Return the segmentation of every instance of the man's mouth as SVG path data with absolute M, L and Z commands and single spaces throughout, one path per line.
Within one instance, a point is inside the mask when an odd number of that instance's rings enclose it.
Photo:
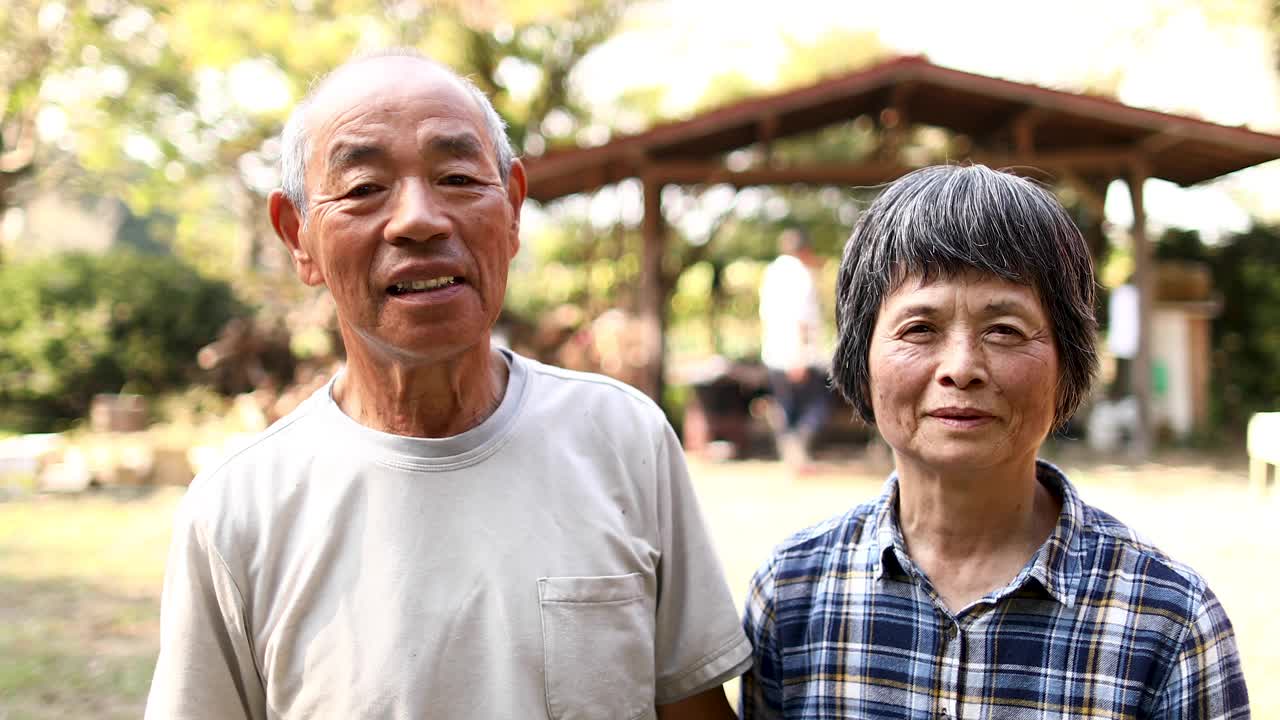
M 463 279 L 453 276 L 445 276 L 436 278 L 399 282 L 388 287 L 387 292 L 394 296 L 398 296 L 416 293 L 427 292 L 444 288 L 460 283 Z

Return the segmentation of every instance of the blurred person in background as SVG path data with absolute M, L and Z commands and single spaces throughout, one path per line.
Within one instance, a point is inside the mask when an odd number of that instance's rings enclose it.
M 810 470 L 812 442 L 825 425 L 831 409 L 831 393 L 827 386 L 826 352 L 822 348 L 823 325 L 818 293 L 817 269 L 822 262 L 812 248 L 807 234 L 801 228 L 787 228 L 778 238 L 779 256 L 766 267 L 759 294 L 759 310 L 762 330 L 761 357 L 767 369 L 773 405 L 769 420 L 781 458 L 789 468 L 800 473 Z
M 721 684 L 744 671 L 751 653 L 699 511 L 677 440 L 658 406 L 637 391 L 605 377 L 563 371 L 490 346 L 490 332 L 503 304 L 509 264 L 516 252 L 527 177 L 488 98 L 451 70 L 413 53 L 391 51 L 349 62 L 326 77 L 293 112 L 283 136 L 283 189 L 270 196 L 271 219 L 304 284 L 326 287 L 334 299 L 347 357 L 345 368 L 294 411 L 193 483 L 178 512 L 162 598 L 161 647 L 146 712 L 152 720 L 253 718 L 732 718 Z
M 878 499 L 795 535 L 780 545 L 751 581 L 744 622 L 756 660 L 741 684 L 743 718 L 1076 718 L 1249 718 L 1248 698 L 1231 623 L 1201 576 L 1145 541 L 1116 519 L 1084 502 L 1062 470 L 1037 458 L 1042 442 L 1076 412 L 1096 375 L 1095 281 L 1086 243 L 1052 194 L 1028 180 L 977 165 L 932 167 L 912 172 L 888 187 L 859 220 L 846 246 L 837 283 L 837 341 L 832 374 L 836 386 L 867 422 L 874 423 L 893 451 L 896 468 Z

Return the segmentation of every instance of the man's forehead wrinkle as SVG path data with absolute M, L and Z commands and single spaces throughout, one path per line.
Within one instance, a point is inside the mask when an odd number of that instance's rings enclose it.
M 484 112 L 457 76 L 432 61 L 420 58 L 389 56 L 356 61 L 344 66 L 324 80 L 313 96 L 312 104 L 318 106 L 325 102 L 333 103 L 335 97 L 340 102 L 349 103 L 346 108 L 360 110 L 368 107 L 367 98 L 383 98 L 399 95 L 407 88 L 412 88 L 414 99 L 443 98 L 446 93 L 454 95 L 447 105 L 467 115 Z M 369 66 L 384 64 L 392 66 L 380 71 Z M 434 87 L 431 93 L 420 92 L 425 85 Z M 409 64 L 413 67 L 397 68 L 393 66 Z
M 469 130 L 461 130 L 454 132 L 444 132 L 428 139 L 427 146 L 428 150 L 459 158 L 467 159 L 486 155 L 484 144 L 476 133 Z
M 419 124 L 419 132 L 426 130 L 438 137 L 424 138 L 432 149 L 455 155 L 468 155 L 485 152 L 487 147 L 479 120 L 455 104 L 432 98 L 425 98 L 430 106 L 425 109 L 412 106 L 414 101 L 372 107 L 368 104 L 357 101 L 324 117 L 317 113 L 312 116 L 317 136 L 325 139 L 323 143 L 334 147 L 348 140 L 355 140 L 355 144 L 377 144 L 378 131 L 385 121 L 402 115 L 424 114 Z

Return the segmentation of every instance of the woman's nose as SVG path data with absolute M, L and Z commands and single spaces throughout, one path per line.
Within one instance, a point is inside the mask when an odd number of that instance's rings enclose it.
M 941 354 L 937 365 L 936 378 L 941 384 L 962 389 L 983 386 L 987 379 L 986 357 L 978 340 L 959 333 L 952 333 L 939 349 Z

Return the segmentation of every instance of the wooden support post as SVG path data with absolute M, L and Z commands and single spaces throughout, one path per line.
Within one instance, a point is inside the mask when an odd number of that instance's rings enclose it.
M 1035 106 L 1021 112 L 1016 116 L 1011 124 L 1011 134 L 1015 151 L 1019 154 L 1029 155 L 1035 153 L 1035 130 L 1043 118 L 1043 111 Z
M 770 114 L 761 117 L 757 120 L 756 127 L 757 143 L 760 145 L 765 166 L 772 165 L 773 143 L 779 132 L 780 121 L 776 114 Z
M 1101 193 L 1090 182 L 1074 171 L 1068 169 L 1060 171 L 1060 176 L 1078 195 L 1081 202 L 1092 215 L 1099 219 L 1105 219 L 1105 187 Z
M 663 264 L 666 243 L 664 219 L 661 210 L 661 193 L 663 185 L 660 181 L 645 178 L 643 182 L 643 202 L 644 212 L 642 224 L 643 245 L 640 284 L 640 314 L 645 352 L 645 358 L 640 389 L 657 402 L 661 401 L 664 385 L 666 294 Z
M 1152 450 L 1154 437 L 1152 415 L 1153 390 L 1152 385 L 1152 339 L 1151 335 L 1155 285 L 1155 268 L 1147 231 L 1144 195 L 1144 185 L 1149 173 L 1143 162 L 1133 162 L 1127 180 L 1130 192 L 1133 215 L 1131 232 L 1135 267 L 1134 282 L 1139 298 L 1139 334 L 1137 352 L 1132 365 L 1132 388 L 1139 405 L 1138 422 L 1133 439 L 1134 453 L 1138 458 L 1146 458 Z

